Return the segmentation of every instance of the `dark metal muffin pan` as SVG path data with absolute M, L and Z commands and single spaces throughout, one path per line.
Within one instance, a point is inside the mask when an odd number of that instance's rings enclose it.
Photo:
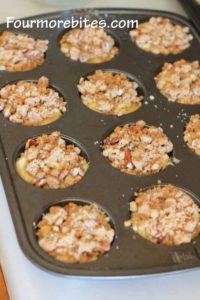
M 199 3 L 195 0 L 179 0 L 180 3 L 183 7 L 185 11 L 189 16 L 199 32 L 200 30 L 200 3 Z
M 109 62 L 100 64 L 91 64 L 76 62 L 66 58 L 59 48 L 59 38 L 63 29 L 28 29 L 20 30 L 34 37 L 49 40 L 49 46 L 44 63 L 35 70 L 19 73 L 0 72 L 0 87 L 10 82 L 22 79 L 27 80 L 37 80 L 40 76 L 45 75 L 50 79 L 50 83 L 60 91 L 68 103 L 68 111 L 57 121 L 49 125 L 38 127 L 28 127 L 15 124 L 6 119 L 0 113 L 0 164 L 1 174 L 19 243 L 26 256 L 39 266 L 50 271 L 70 276 L 95 277 L 129 277 L 181 270 L 200 266 L 200 236 L 192 243 L 174 247 L 153 244 L 134 233 L 132 229 L 124 227 L 124 222 L 129 216 L 129 203 L 135 191 L 156 184 L 159 179 L 163 183 L 175 184 L 191 191 L 200 199 L 199 171 L 200 167 L 200 158 L 191 151 L 183 141 L 183 132 L 186 119 L 194 113 L 200 113 L 200 105 L 188 106 L 169 102 L 157 89 L 153 78 L 161 69 L 164 62 L 173 62 L 182 58 L 193 61 L 198 58 L 200 51 L 199 37 L 188 20 L 172 13 L 157 11 L 126 9 L 99 9 L 67 11 L 33 17 L 27 19 L 59 19 L 83 16 L 106 19 L 108 23 L 113 19 L 138 19 L 142 22 L 152 16 L 161 16 L 170 18 L 174 23 L 189 26 L 194 38 L 190 48 L 177 55 L 162 56 L 145 52 L 130 41 L 128 29 L 109 29 L 121 44 L 119 54 Z M 45 209 L 55 203 L 60 203 L 69 198 L 98 204 L 110 215 L 116 234 L 111 250 L 94 262 L 83 264 L 64 264 L 53 259 L 38 246 L 34 230 L 34 223 Z M 45 133 L 49 133 L 57 129 L 64 135 L 72 138 L 84 147 L 90 163 L 89 170 L 80 182 L 66 189 L 54 190 L 39 189 L 23 181 L 15 171 L 15 160 L 20 148 L 27 139 Z M 182 161 L 176 166 L 170 166 L 158 174 L 139 177 L 126 174 L 112 167 L 101 153 L 101 142 L 107 132 L 111 131 L 114 126 L 134 122 L 141 119 L 145 120 L 149 125 L 161 126 L 174 145 L 174 155 Z M 82 103 L 76 86 L 81 76 L 93 73 L 97 69 L 108 69 L 125 71 L 141 83 L 144 94 L 143 106 L 135 112 L 119 117 L 102 115 L 91 110 Z M 0 33 L 7 29 L 3 23 L 0 27 Z M 154 96 L 155 100 L 150 100 L 150 95 Z

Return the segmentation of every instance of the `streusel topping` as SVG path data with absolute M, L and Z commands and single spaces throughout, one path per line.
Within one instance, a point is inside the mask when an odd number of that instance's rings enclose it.
M 170 164 L 172 164 L 172 159 L 170 158 L 170 154 L 173 149 L 173 144 L 163 132 L 162 128 L 153 126 L 147 127 L 145 121 L 139 121 L 132 125 L 128 124 L 121 126 L 116 127 L 114 131 L 104 140 L 102 148 L 103 148 L 103 155 L 108 159 L 112 166 L 119 169 L 123 172 L 135 175 L 147 175 L 157 173 L 168 166 Z
M 35 39 L 25 34 L 18 34 L 6 31 L 0 35 L 0 70 L 4 71 L 5 70 L 11 72 L 19 72 L 32 70 L 40 65 L 44 62 L 44 55 L 48 48 L 48 40 Z
M 193 105 L 196 104 L 200 104 L 200 67 L 198 61 L 188 62 L 183 59 L 180 60 L 173 63 L 165 63 L 161 71 L 155 78 L 156 84 L 161 93 L 170 101 L 179 103 L 184 104 L 189 104 Z
M 79 29 L 75 29 L 71 30 L 64 34 L 60 42 L 61 50 L 65 55 L 73 60 L 82 62 L 93 63 L 100 63 L 105 62 L 110 60 L 118 53 L 118 49 L 115 45 L 114 39 L 109 35 L 101 28 L 94 28 L 88 27 L 90 28 Z
M 87 161 L 81 154 L 81 150 L 76 146 L 72 144 L 67 145 L 65 140 L 61 136 L 60 132 L 54 132 L 50 134 L 44 134 L 40 136 L 35 139 L 29 139 L 26 143 L 24 152 L 22 152 L 20 156 L 16 162 L 16 168 L 20 176 L 26 181 L 38 187 L 52 189 L 64 188 L 72 185 L 76 183 L 82 179 L 86 172 L 89 166 Z
M 186 126 L 186 128 L 184 132 L 184 139 L 186 142 L 189 148 L 194 151 L 197 155 L 200 155 L 200 114 L 196 114 L 191 116 L 190 120 Z
M 78 85 L 78 89 L 81 94 L 81 98 L 84 104 L 91 109 L 97 112 L 105 114 L 110 114 L 120 116 L 134 111 L 138 109 L 141 105 L 142 100 L 144 96 L 138 96 L 138 90 L 137 92 L 138 84 L 134 81 L 130 81 L 124 73 L 114 74 L 115 73 L 99 70 L 97 70 L 93 75 L 89 75 L 86 79 L 81 78 Z
M 178 25 L 173 24 L 170 20 L 166 18 L 156 17 L 151 17 L 149 21 L 139 24 L 138 28 L 134 29 L 130 31 L 130 35 L 133 42 L 135 42 L 137 46 L 145 51 L 150 52 L 154 54 L 161 54 L 165 55 L 172 54 L 177 54 L 188 48 L 193 37 L 189 32 L 189 28 Z
M 135 200 L 130 203 L 131 219 L 125 222 L 125 226 L 131 226 L 139 234 L 146 239 L 154 243 L 168 245 L 166 246 L 178 245 L 188 243 L 200 233 L 200 220 L 199 209 L 190 195 L 185 192 L 181 189 L 175 186 L 169 184 L 164 186 L 155 186 L 155 187 L 142 192 L 137 193 Z
M 41 77 L 38 82 L 26 81 L 20 81 L 16 83 L 7 85 L 0 90 L 0 111 L 2 111 L 4 116 L 13 122 L 25 125 L 35 126 L 44 125 L 52 122 L 59 118 L 66 110 L 66 103 L 59 93 L 52 88 L 49 87 L 49 80 L 45 77 Z
M 96 204 L 86 205 L 78 205 L 74 203 L 70 203 L 62 207 L 57 206 L 51 207 L 49 212 L 45 214 L 37 226 L 37 230 L 38 242 L 41 248 L 56 259 L 68 263 L 84 263 L 95 260 L 104 253 L 110 250 L 114 236 L 114 232 L 109 223 L 109 218 Z

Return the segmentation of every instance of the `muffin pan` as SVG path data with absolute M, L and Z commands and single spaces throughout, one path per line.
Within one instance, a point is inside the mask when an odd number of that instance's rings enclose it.
M 50 84 L 60 91 L 68 103 L 68 109 L 59 120 L 46 126 L 34 127 L 27 127 L 12 123 L 0 113 L 0 170 L 19 243 L 26 256 L 39 266 L 50 271 L 70 276 L 93 277 L 130 277 L 181 270 L 200 266 L 200 235 L 192 243 L 174 247 L 156 245 L 146 240 L 124 226 L 124 221 L 129 218 L 129 203 L 133 198 L 134 192 L 155 184 L 159 181 L 180 186 L 190 193 L 195 201 L 199 204 L 200 198 L 199 176 L 200 160 L 187 146 L 183 139 L 184 127 L 190 115 L 200 113 L 200 105 L 183 105 L 175 103 L 169 103 L 160 93 L 156 87 L 154 77 L 161 69 L 164 62 L 173 62 L 182 58 L 189 60 L 198 60 L 197 55 L 200 51 L 199 36 L 188 20 L 174 14 L 165 12 L 127 9 L 91 9 L 87 10 L 75 10 L 37 16 L 27 19 L 63 19 L 70 18 L 73 14 L 77 19 L 81 16 L 93 19 L 106 19 L 108 24 L 114 19 L 137 19 L 141 22 L 146 20 L 153 16 L 160 16 L 170 18 L 173 22 L 189 27 L 194 38 L 189 48 L 180 54 L 165 56 L 147 53 L 138 48 L 131 40 L 129 34 L 129 29 L 108 29 L 119 43 L 119 54 L 110 61 L 102 64 L 91 64 L 76 62 L 66 58 L 59 48 L 59 40 L 65 30 L 61 29 L 19 29 L 35 38 L 49 39 L 49 46 L 44 63 L 33 71 L 17 73 L 0 72 L 0 88 L 10 82 L 20 80 L 36 80 L 43 75 L 49 78 Z M 35 224 L 47 208 L 55 204 L 62 204 L 70 199 L 76 202 L 97 203 L 109 216 L 115 232 L 115 237 L 110 251 L 93 262 L 82 264 L 66 264 L 55 260 L 47 254 L 39 247 L 35 234 Z M 51 190 L 39 189 L 25 182 L 20 178 L 15 169 L 15 161 L 28 138 L 54 131 L 58 131 L 69 140 L 78 144 L 89 161 L 90 167 L 86 174 L 80 182 L 66 189 Z M 180 160 L 179 164 L 169 167 L 155 175 L 145 176 L 140 177 L 126 174 L 112 167 L 101 153 L 101 143 L 105 137 L 116 126 L 128 123 L 133 123 L 138 120 L 143 120 L 150 125 L 161 126 L 174 145 L 174 156 Z M 80 78 L 92 73 L 99 69 L 108 69 L 118 72 L 123 70 L 142 85 L 144 98 L 143 104 L 138 111 L 119 117 L 100 114 L 90 110 L 81 101 L 77 86 Z M 6 24 L 1 24 L 0 33 L 6 30 Z M 17 33 L 17 29 L 8 29 Z
M 192 21 L 198 30 L 200 31 L 200 2 L 199 4 L 198 0 L 179 0 L 180 3 L 183 7 L 185 11 L 190 17 Z

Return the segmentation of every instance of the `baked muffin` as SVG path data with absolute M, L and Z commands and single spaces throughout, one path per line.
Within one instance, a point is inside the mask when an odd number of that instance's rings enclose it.
M 133 42 L 135 42 L 138 47 L 145 51 L 150 52 L 154 54 L 160 54 L 165 55 L 182 53 L 181 52 L 188 48 L 193 37 L 189 32 L 189 27 L 182 27 L 181 25 L 173 24 L 169 19 L 160 17 L 150 17 L 149 21 L 139 24 L 138 28 L 134 29 L 130 31 L 130 36 Z
M 200 155 L 200 114 L 196 114 L 191 116 L 190 120 L 186 126 L 184 133 L 184 139 L 190 149 L 196 153 L 198 155 Z
M 89 75 L 86 79 L 82 77 L 79 82 L 78 89 L 81 94 L 81 98 L 84 104 L 89 108 L 95 111 L 103 114 L 114 115 L 120 116 L 126 114 L 136 111 L 142 104 L 143 96 L 139 96 L 137 91 L 138 85 L 135 81 L 130 81 L 124 73 L 114 73 L 107 71 L 97 70 L 93 75 Z
M 49 80 L 45 77 L 41 77 L 38 82 L 26 81 L 18 81 L 17 83 L 9 84 L 4 87 L 0 89 L 0 110 L 6 118 L 15 123 L 32 126 L 38 126 L 45 125 L 51 123 L 61 117 L 61 116 L 66 110 L 66 103 L 62 97 L 54 89 L 49 87 Z
M 109 251 L 114 237 L 114 231 L 110 226 L 108 217 L 96 204 L 84 205 L 80 205 L 73 203 L 67 203 L 64 207 L 56 206 L 51 207 L 48 213 L 43 215 L 42 220 L 37 224 L 36 233 L 39 245 L 42 249 L 54 258 L 65 263 L 84 263 L 94 261 L 101 255 Z
M 28 139 L 25 146 L 25 150 L 20 155 L 16 162 L 16 169 L 21 178 L 27 182 L 41 188 L 52 189 L 64 188 L 72 185 L 80 181 L 85 174 L 89 166 L 88 162 L 81 154 L 81 150 L 76 146 L 72 144 L 67 145 L 65 140 L 61 136 L 60 132 L 54 132 L 50 134 L 44 134 L 34 139 Z
M 78 29 L 73 29 L 65 33 L 62 37 L 60 43 L 60 47 L 61 51 L 66 55 L 64 56 L 71 58 L 72 60 L 89 63 L 101 63 L 106 62 L 110 60 L 118 53 L 118 49 L 115 45 L 114 39 L 109 35 L 101 28 L 94 28 L 88 27 L 90 28 Z
M 173 144 L 163 132 L 162 128 L 153 126 L 147 127 L 145 121 L 139 121 L 134 124 L 127 124 L 123 126 L 117 126 L 114 130 L 103 142 L 103 154 L 108 160 L 112 166 L 118 169 L 122 172 L 134 175 L 148 175 L 152 174 L 157 173 L 172 163 L 172 159 L 170 156 L 173 150 Z
M 13 33 L 8 31 L 4 31 L 0 37 L 0 70 L 4 71 L 14 72 L 18 72 L 29 71 L 37 67 L 43 63 L 45 54 L 48 48 L 48 40 L 42 40 L 38 39 L 36 40 L 26 34 L 21 34 Z
M 182 59 L 173 63 L 165 63 L 161 71 L 155 78 L 155 80 L 157 87 L 160 91 L 168 100 L 168 101 L 175 102 L 182 104 L 190 104 L 188 105 L 200 104 L 200 67 L 198 61 L 188 62 Z
M 200 221 L 199 208 L 195 203 L 191 196 L 178 187 L 169 184 L 162 186 L 157 186 L 135 194 L 135 199 L 130 203 L 131 219 L 125 222 L 125 226 L 131 226 L 135 232 L 136 232 L 144 238 L 156 244 L 161 244 L 169 246 L 175 246 L 190 242 L 200 233 Z

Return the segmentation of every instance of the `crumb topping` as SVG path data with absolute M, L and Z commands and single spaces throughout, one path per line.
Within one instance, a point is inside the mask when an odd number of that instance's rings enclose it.
M 120 116 L 134 111 L 140 107 L 143 96 L 138 96 L 137 87 L 138 89 L 138 85 L 135 81 L 130 81 L 124 73 L 115 74 L 111 72 L 106 72 L 101 70 L 97 70 L 94 74 L 89 76 L 85 79 L 82 77 L 79 82 L 78 89 L 81 94 L 81 98 L 84 104 L 91 109 L 100 113 L 109 114 Z
M 82 62 L 93 63 L 100 63 L 105 62 L 110 60 L 118 53 L 118 49 L 115 45 L 114 39 L 109 35 L 101 28 L 94 28 L 88 27 L 90 28 L 79 29 L 75 29 L 71 30 L 64 34 L 60 42 L 61 50 L 65 55 L 73 60 Z
M 49 80 L 45 77 L 41 77 L 38 82 L 24 81 L 19 81 L 15 84 L 9 84 L 4 87 L 0 90 L 0 111 L 2 111 L 4 116 L 14 123 L 19 123 L 25 125 L 30 125 L 35 126 L 47 124 L 59 118 L 66 110 L 66 103 L 63 98 L 59 95 L 57 91 L 49 87 Z
M 134 29 L 130 31 L 130 36 L 133 42 L 135 42 L 138 47 L 148 52 L 155 54 L 161 54 L 165 55 L 172 54 L 177 54 L 188 48 L 193 37 L 189 32 L 189 28 L 180 26 L 181 25 L 176 25 L 172 24 L 170 20 L 166 18 L 156 17 L 150 17 L 149 21 L 139 24 L 138 28 Z
M 191 149 L 198 155 L 200 155 L 200 114 L 196 114 L 191 116 L 190 120 L 186 126 L 186 128 L 184 134 L 184 139 L 190 149 Z
M 37 40 L 25 34 L 18 34 L 7 31 L 4 31 L 0 37 L 0 70 L 5 70 L 11 72 L 29 71 L 41 65 L 44 61 L 44 55 L 48 48 L 48 40 L 43 40 L 37 39 Z
M 26 143 L 24 152 L 20 154 L 22 155 L 17 159 L 16 168 L 20 176 L 26 181 L 38 187 L 45 188 L 56 189 L 60 188 L 64 188 L 74 184 L 81 180 L 85 174 L 87 170 L 89 165 L 85 158 L 81 154 L 81 150 L 76 146 L 71 144 L 67 145 L 65 141 L 61 136 L 60 132 L 54 132 L 48 135 L 44 134 L 34 139 L 29 139 Z
M 134 124 L 127 124 L 123 126 L 116 127 L 114 131 L 104 140 L 102 148 L 103 148 L 103 155 L 107 157 L 113 167 L 120 169 L 120 171 L 135 175 L 147 175 L 157 173 L 161 170 L 165 168 L 170 164 L 172 164 L 172 160 L 169 156 L 173 149 L 173 145 L 166 135 L 163 132 L 162 128 L 153 126 L 147 127 L 145 121 L 139 121 Z
M 44 215 L 42 219 L 37 226 L 37 230 L 38 242 L 41 248 L 56 259 L 64 262 L 73 263 L 84 263 L 95 260 L 102 254 L 110 250 L 114 236 L 114 232 L 109 223 L 109 219 L 106 215 L 96 204 L 86 205 L 78 205 L 74 203 L 69 203 L 63 207 L 55 206 L 50 208 L 50 211 Z
M 191 197 L 181 189 L 169 184 L 164 186 L 158 186 L 136 194 L 136 199 L 130 203 L 131 219 L 125 222 L 125 226 L 131 226 L 139 234 L 146 239 L 154 243 L 167 245 L 168 246 L 178 245 L 188 243 L 200 233 L 200 220 L 199 209 Z
M 200 67 L 198 61 L 188 62 L 183 59 L 180 60 L 173 63 L 173 64 L 169 63 L 165 63 L 161 71 L 155 78 L 156 83 L 157 87 L 164 96 L 170 101 L 179 103 L 184 104 L 200 104 Z

